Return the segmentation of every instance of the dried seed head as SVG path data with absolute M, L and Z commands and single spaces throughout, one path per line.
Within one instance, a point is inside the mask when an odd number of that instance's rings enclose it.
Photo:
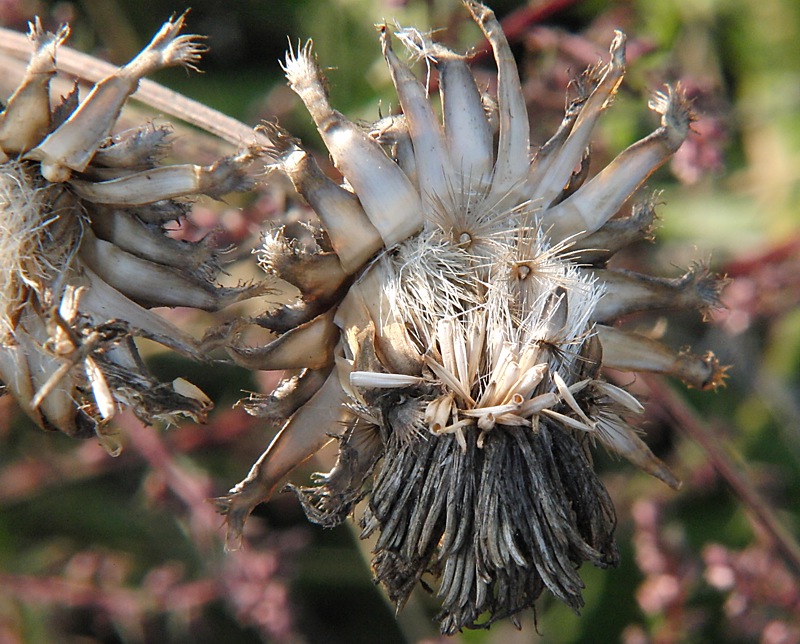
M 201 391 L 181 379 L 161 384 L 148 373 L 133 341 L 136 336 L 148 337 L 194 359 L 205 359 L 198 342 L 147 309 L 154 306 L 189 306 L 212 310 L 265 290 L 262 285 L 225 289 L 214 281 L 220 264 L 208 246 L 169 238 L 162 225 L 185 214 L 186 206 L 172 199 L 204 194 L 215 197 L 253 185 L 245 170 L 260 150 L 253 147 L 207 167 L 159 165 L 168 150 L 170 127 L 150 124 L 111 136 L 125 102 L 145 75 L 172 64 L 194 68 L 205 46 L 198 36 L 180 35 L 185 16 L 168 21 L 135 59 L 96 85 L 80 105 L 75 92 L 51 113 L 49 81 L 55 75 L 57 50 L 70 31 L 65 26 L 55 34 L 44 32 L 38 19 L 31 25 L 30 38 L 34 51 L 24 79 L 0 115 L 0 207 L 3 223 L 0 233 L 0 379 L 38 426 L 80 437 L 96 436 L 113 455 L 119 452 L 119 441 L 108 423 L 120 406 L 130 406 L 142 420 L 171 422 L 181 415 L 202 421 L 213 404 Z
M 589 178 L 585 152 L 595 123 L 612 100 L 625 72 L 625 37 L 616 33 L 609 62 L 584 76 L 585 92 L 569 109 L 556 135 L 534 155 L 529 148 L 529 124 L 517 70 L 501 27 L 490 10 L 476 1 L 464 3 L 492 46 L 498 70 L 496 113 L 493 118 L 463 58 L 414 30 L 401 30 L 400 41 L 440 71 L 444 123 L 439 122 L 424 88 L 394 53 L 386 27 L 379 28 L 382 47 L 404 116 L 378 122 L 368 134 L 333 109 L 309 44 L 286 55 L 286 78 L 309 110 L 347 186 L 322 188 L 316 169 L 297 162 L 303 155 L 299 142 L 278 135 L 275 167 L 284 170 L 322 219 L 355 281 L 330 306 L 335 312 L 333 334 L 310 334 L 290 352 L 306 367 L 321 368 L 308 354 L 326 357 L 321 370 L 330 374 L 312 399 L 301 389 L 294 414 L 246 478 L 218 503 L 228 518 L 232 543 L 237 543 L 244 519 L 257 503 L 269 497 L 284 475 L 338 432 L 340 456 L 336 467 L 313 487 L 295 488 L 310 518 L 328 526 L 341 521 L 365 494 L 370 500 L 360 521 L 365 535 L 377 532 L 373 572 L 399 607 L 423 576 L 433 577 L 443 607 L 439 616 L 443 633 L 484 625 L 532 606 L 545 588 L 576 610 L 583 604 L 578 566 L 587 561 L 602 568 L 616 563 L 614 507 L 593 469 L 587 448 L 596 441 L 674 487 L 679 482 L 651 452 L 628 421 L 643 409 L 631 394 L 602 380 L 602 366 L 673 374 L 702 389 L 717 385 L 722 372 L 713 359 L 675 352 L 656 342 L 607 326 L 622 314 L 659 307 L 700 308 L 716 305 L 719 282 L 701 268 L 676 281 L 614 271 L 605 266 L 614 251 L 649 234 L 653 206 L 647 202 L 626 219 L 610 220 L 656 168 L 669 158 L 686 136 L 692 115 L 678 87 L 657 95 L 651 105 L 663 117 L 659 129 L 626 150 L 596 175 Z M 368 220 L 370 244 L 339 232 Z M 372 261 L 365 258 L 372 248 L 377 230 L 385 248 Z M 278 352 L 302 326 L 263 349 Z

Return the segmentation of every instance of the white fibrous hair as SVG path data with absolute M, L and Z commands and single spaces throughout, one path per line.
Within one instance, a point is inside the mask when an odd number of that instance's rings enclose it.
M 625 36 L 617 32 L 610 49 L 610 62 L 588 71 L 556 134 L 540 149 L 531 151 L 527 111 L 514 58 L 495 15 L 478 1 L 464 3 L 492 46 L 498 72 L 496 100 L 482 96 L 465 58 L 410 28 L 396 34 L 413 56 L 438 69 L 443 119 L 434 111 L 425 88 L 393 51 L 389 31 L 381 27 L 381 43 L 402 111 L 367 128 L 352 123 L 330 105 L 323 76 L 309 44 L 288 52 L 284 67 L 290 85 L 307 107 L 345 184 L 329 180 L 298 141 L 273 124 L 266 129 L 275 146 L 273 170 L 285 173 L 317 214 L 324 230 L 315 248 L 300 250 L 280 233 L 270 234 L 261 255 L 264 268 L 300 288 L 299 301 L 259 317 L 258 323 L 281 334 L 268 346 L 231 348 L 234 359 L 253 368 L 294 370 L 273 395 L 249 403 L 250 412 L 288 420 L 245 480 L 216 502 L 227 516 L 232 547 L 237 545 L 244 521 L 255 505 L 269 497 L 287 474 L 337 434 L 340 460 L 312 487 L 294 487 L 310 519 L 328 527 L 340 523 L 365 499 L 359 519 L 364 536 L 376 534 L 373 573 L 399 607 L 421 580 L 434 588 L 441 601 L 440 624 L 444 634 L 487 624 L 532 606 L 545 588 L 577 611 L 583 604 L 578 566 L 587 561 L 602 568 L 617 563 L 614 506 L 592 467 L 589 448 L 597 442 L 675 488 L 679 481 L 646 445 L 630 420 L 644 410 L 631 394 L 603 378 L 602 367 L 671 374 L 701 389 L 717 387 L 723 374 L 714 357 L 674 352 L 654 340 L 614 328 L 615 319 L 635 311 L 669 307 L 705 310 L 717 304 L 720 282 L 700 265 L 679 279 L 664 279 L 607 268 L 615 251 L 649 234 L 653 200 L 641 200 L 626 217 L 614 217 L 648 177 L 676 151 L 688 133 L 692 116 L 681 90 L 670 87 L 655 96 L 650 107 L 662 117 L 660 126 L 587 180 L 587 149 L 595 122 L 611 102 L 625 72 Z

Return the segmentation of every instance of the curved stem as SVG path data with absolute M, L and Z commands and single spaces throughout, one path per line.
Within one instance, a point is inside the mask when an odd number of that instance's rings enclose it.
M 675 425 L 700 446 L 714 467 L 741 500 L 755 523 L 768 534 L 786 562 L 796 575 L 800 578 L 800 546 L 791 534 L 779 520 L 767 501 L 758 492 L 746 475 L 745 466 L 740 456 L 734 452 L 733 447 L 723 439 L 706 423 L 701 420 L 662 379 L 651 375 L 641 374 L 642 379 Z
M 255 143 L 271 148 L 271 144 L 265 135 L 254 131 L 252 127 L 203 104 L 164 87 L 147 79 L 143 79 L 132 98 L 144 103 L 159 111 L 182 120 L 237 146 Z M 96 83 L 117 71 L 117 66 L 62 45 L 57 51 L 57 69 L 85 81 Z M 24 60 L 30 57 L 30 44 L 26 35 L 0 26 L 0 51 Z

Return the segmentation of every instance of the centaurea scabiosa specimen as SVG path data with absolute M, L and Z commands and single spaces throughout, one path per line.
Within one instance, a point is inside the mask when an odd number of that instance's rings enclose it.
M 215 283 L 220 264 L 210 246 L 170 238 L 164 226 L 185 216 L 190 203 L 186 198 L 202 194 L 215 197 L 252 187 L 246 171 L 258 150 L 254 147 L 209 166 L 161 164 L 169 149 L 170 126 L 150 123 L 126 132 L 113 131 L 125 103 L 144 76 L 170 66 L 194 67 L 205 48 L 201 37 L 181 34 L 184 16 L 167 21 L 149 44 L 130 62 L 97 84 L 82 101 L 76 89 L 52 108 L 49 84 L 57 71 L 56 56 L 70 29 L 63 27 L 55 34 L 45 31 L 38 19 L 30 25 L 29 40 L 34 49 L 24 78 L 0 114 L 0 380 L 38 426 L 80 437 L 97 436 L 113 454 L 119 446 L 109 422 L 120 406 L 129 406 L 143 421 L 171 421 L 180 415 L 203 420 L 212 403 L 198 388 L 179 378 L 171 383 L 159 383 L 146 371 L 133 338 L 146 337 L 194 359 L 205 359 L 199 345 L 191 337 L 148 309 L 158 306 L 188 306 L 212 311 L 257 292 L 262 286 L 223 287 Z
M 278 230 L 267 236 L 260 256 L 265 270 L 298 286 L 302 299 L 258 318 L 258 323 L 282 335 L 266 347 L 232 347 L 231 356 L 251 368 L 296 370 L 270 397 L 252 403 L 254 413 L 290 418 L 246 478 L 217 503 L 228 519 L 232 546 L 237 544 L 245 520 L 255 505 L 269 497 L 288 472 L 338 435 L 338 464 L 312 487 L 294 488 L 311 519 L 328 527 L 342 522 L 366 496 L 368 502 L 360 521 L 364 536 L 378 533 L 373 559 L 374 575 L 399 606 L 420 581 L 435 588 L 443 606 L 439 618 L 444 633 L 487 624 L 532 606 L 545 588 L 576 610 L 583 604 L 578 567 L 586 560 L 602 568 L 617 563 L 612 502 L 592 467 L 590 448 L 597 442 L 676 488 L 678 480 L 651 452 L 629 420 L 644 408 L 629 392 L 603 379 L 602 367 L 671 374 L 702 390 L 718 385 L 723 374 L 714 357 L 674 352 L 656 341 L 614 328 L 615 319 L 630 312 L 666 307 L 706 309 L 716 304 L 720 282 L 700 265 L 676 281 L 609 269 L 606 262 L 621 248 L 648 235 L 653 216 L 653 200 L 643 199 L 626 217 L 614 217 L 651 174 L 677 150 L 688 133 L 692 115 L 678 87 L 656 93 L 649 106 L 662 117 L 660 126 L 589 179 L 587 151 L 594 125 L 615 94 L 625 71 L 625 36 L 617 32 L 608 63 L 587 71 L 557 133 L 539 150 L 530 150 L 528 117 L 514 59 L 495 15 L 479 2 L 464 3 L 492 46 L 498 70 L 496 101 L 482 96 L 465 59 L 413 29 L 398 29 L 396 36 L 413 54 L 439 69 L 443 124 L 422 85 L 394 53 L 388 28 L 380 28 L 381 45 L 403 111 L 366 129 L 349 121 L 329 104 L 324 77 L 309 45 L 289 52 L 284 65 L 288 81 L 308 109 L 345 183 L 341 186 L 325 176 L 299 142 L 275 126 L 267 128 L 275 147 L 274 169 L 285 173 L 318 215 L 323 227 L 316 250 L 301 249 Z

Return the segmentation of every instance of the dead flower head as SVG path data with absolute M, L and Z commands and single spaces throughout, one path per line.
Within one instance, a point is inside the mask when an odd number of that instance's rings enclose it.
M 677 353 L 650 339 L 614 328 L 615 319 L 630 312 L 663 307 L 705 309 L 716 304 L 720 283 L 701 266 L 676 281 L 609 269 L 606 263 L 617 250 L 649 234 L 654 203 L 644 199 L 624 218 L 613 217 L 657 167 L 671 157 L 687 136 L 692 116 L 681 90 L 669 86 L 649 103 L 662 120 L 659 127 L 589 179 L 587 150 L 593 127 L 624 78 L 625 36 L 617 32 L 607 63 L 588 71 L 578 85 L 586 90 L 569 105 L 561 127 L 541 149 L 530 151 L 528 116 L 514 59 L 495 15 L 479 2 L 464 3 L 492 46 L 498 70 L 497 101 L 482 96 L 465 59 L 412 28 L 394 34 L 414 55 L 439 69 L 443 122 L 439 120 L 422 85 L 394 53 L 388 29 L 381 27 L 381 44 L 403 112 L 365 129 L 351 122 L 330 106 L 324 77 L 308 45 L 286 55 L 285 70 L 290 86 L 302 98 L 346 184 L 338 185 L 325 176 L 299 142 L 273 126 L 269 132 L 276 148 L 274 166 L 287 175 L 321 219 L 324 230 L 314 251 L 299 249 L 278 231 L 268 236 L 262 252 L 263 267 L 300 288 L 302 300 L 261 317 L 259 323 L 283 334 L 266 347 L 232 349 L 235 359 L 253 368 L 297 370 L 272 396 L 253 405 L 255 413 L 290 418 L 246 479 L 217 503 L 227 517 L 234 546 L 252 507 L 270 496 L 283 477 L 337 434 L 340 460 L 314 487 L 294 488 L 311 519 L 328 527 L 340 523 L 365 496 L 369 501 L 360 520 L 364 536 L 377 533 L 373 572 L 399 606 L 419 581 L 433 587 L 441 600 L 440 626 L 444 633 L 487 624 L 532 606 L 545 588 L 577 611 L 583 604 L 578 566 L 587 561 L 602 568 L 617 563 L 614 507 L 591 464 L 590 447 L 597 442 L 672 486 L 679 482 L 642 440 L 631 420 L 644 409 L 630 393 L 604 380 L 601 367 L 671 374 L 700 389 L 716 387 L 722 374 L 714 357 Z
M 44 30 L 38 19 L 30 25 L 29 39 L 33 50 L 26 74 L 0 115 L 0 205 L 3 221 L 0 231 L 0 379 L 38 426 L 82 437 L 97 435 L 113 454 L 119 447 L 107 422 L 120 405 L 131 407 L 145 421 L 174 419 L 179 414 L 201 420 L 212 406 L 207 397 L 189 382 L 157 383 L 144 367 L 132 338 L 145 336 L 194 359 L 203 357 L 193 339 L 147 309 L 156 306 L 185 306 L 213 310 L 248 295 L 253 288 L 222 288 L 213 280 L 220 267 L 214 253 L 203 243 L 190 243 L 168 238 L 163 225 L 186 215 L 186 196 L 205 194 L 214 197 L 251 187 L 245 171 L 256 150 L 248 150 L 208 167 L 160 164 L 169 149 L 170 127 L 150 124 L 111 135 L 124 104 L 145 75 L 170 66 L 194 67 L 205 47 L 200 37 L 180 34 L 184 16 L 166 22 L 142 52 L 115 73 L 98 83 L 81 102 L 76 89 L 51 110 L 50 81 L 55 74 L 58 49 L 70 33 L 67 26 L 52 34 Z

